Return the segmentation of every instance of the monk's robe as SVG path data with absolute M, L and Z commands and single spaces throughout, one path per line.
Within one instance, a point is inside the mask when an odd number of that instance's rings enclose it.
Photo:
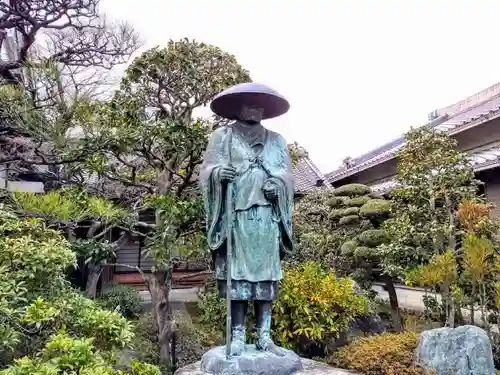
M 227 297 L 226 279 L 227 275 L 226 253 L 227 221 L 225 202 L 226 185 L 219 176 L 220 167 L 230 164 L 237 170 L 237 175 L 233 182 L 233 234 L 231 271 L 232 287 L 230 294 L 231 300 L 263 300 L 270 301 L 276 299 L 278 290 L 278 282 L 282 279 L 281 260 L 283 255 L 292 251 L 292 218 L 293 184 L 292 165 L 286 142 L 282 136 L 265 128 L 260 124 L 252 125 L 236 122 L 226 127 L 221 127 L 213 132 L 206 150 L 200 176 L 206 210 L 208 245 L 214 256 L 215 264 L 215 275 L 221 297 Z M 268 200 L 263 191 L 264 185 L 275 186 L 277 193 L 276 199 Z

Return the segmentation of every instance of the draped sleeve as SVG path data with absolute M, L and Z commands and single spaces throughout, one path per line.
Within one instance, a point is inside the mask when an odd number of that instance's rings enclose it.
M 282 253 L 289 254 L 293 251 L 292 230 L 292 214 L 294 191 L 292 163 L 291 159 L 285 139 L 280 135 L 276 133 L 272 133 L 271 139 L 272 145 L 272 158 L 270 158 L 269 167 L 270 177 L 267 182 L 276 185 L 278 194 L 276 208 L 280 221 L 281 236 L 280 237 L 280 249 Z
M 225 187 L 222 183 L 219 177 L 219 168 L 224 165 L 228 165 L 229 157 L 225 148 L 227 135 L 227 127 L 222 127 L 217 129 L 212 133 L 205 151 L 200 173 L 200 181 L 204 202 L 205 213 L 207 226 L 207 237 L 209 248 L 214 251 L 220 248 L 223 244 L 226 238 L 226 225 L 224 211 L 224 193 Z

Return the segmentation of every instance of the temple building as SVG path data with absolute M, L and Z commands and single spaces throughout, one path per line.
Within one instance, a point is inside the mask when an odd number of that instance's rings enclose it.
M 476 177 L 484 183 L 481 193 L 485 194 L 488 200 L 496 205 L 494 212 L 495 216 L 500 216 L 500 97 L 500 82 L 478 93 L 470 96 L 450 106 L 436 110 L 429 114 L 429 124 L 434 128 L 446 131 L 448 135 L 455 138 L 458 143 L 459 150 L 467 153 L 476 172 Z M 398 152 L 405 144 L 403 135 L 393 141 L 379 147 L 359 157 L 351 159 L 340 168 L 326 174 L 327 181 L 335 187 L 349 183 L 360 183 L 368 185 L 377 193 L 386 194 L 396 187 L 395 176 L 397 172 L 397 166 L 396 161 Z

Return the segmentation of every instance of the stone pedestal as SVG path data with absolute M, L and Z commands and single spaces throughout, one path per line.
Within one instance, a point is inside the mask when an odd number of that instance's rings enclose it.
M 226 346 L 221 346 L 213 348 L 206 352 L 201 359 L 200 370 L 206 373 L 216 375 L 255 375 L 259 374 L 266 375 L 291 375 L 295 374 L 302 369 L 302 365 L 300 357 L 292 351 L 285 350 L 285 356 L 278 356 L 269 352 L 258 351 L 254 345 L 246 345 L 242 355 L 233 357 L 229 360 L 226 359 Z
M 356 373 L 346 370 L 331 367 L 323 363 L 298 357 L 295 353 L 291 352 L 287 353 L 284 357 L 279 357 L 269 353 L 264 353 L 256 351 L 254 347 L 249 346 L 245 352 L 246 354 L 230 361 L 231 363 L 225 359 L 225 347 L 220 347 L 214 348 L 207 352 L 201 361 L 184 367 L 177 370 L 174 375 L 281 375 L 288 374 L 303 375 L 356 375 Z M 203 371 L 202 368 L 214 371 L 210 372 Z

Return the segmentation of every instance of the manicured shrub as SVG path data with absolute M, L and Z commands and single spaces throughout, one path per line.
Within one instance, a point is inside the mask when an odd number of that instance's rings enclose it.
M 364 245 L 370 247 L 376 247 L 381 244 L 385 242 L 387 239 L 387 235 L 385 231 L 384 230 L 376 229 L 370 229 L 372 230 L 367 230 L 361 233 L 358 237 L 359 242 L 360 242 Z
M 336 278 L 332 271 L 323 269 L 320 263 L 309 261 L 294 267 L 285 267 L 285 274 L 280 286 L 280 292 L 278 300 L 274 303 L 273 320 L 274 336 L 277 342 L 286 347 L 293 348 L 301 352 L 305 346 L 314 343 L 321 346 L 323 340 L 330 334 L 335 334 L 346 330 L 351 322 L 357 317 L 365 315 L 369 311 L 368 300 L 363 296 L 357 295 L 354 289 L 352 280 L 348 278 Z
M 360 208 L 360 215 L 365 218 L 369 219 L 373 219 L 386 216 L 390 213 L 391 202 L 387 200 L 381 199 L 371 199 Z
M 433 374 L 414 364 L 414 353 L 418 344 L 418 334 L 411 332 L 399 333 L 401 334 L 387 333 L 380 335 L 361 338 L 335 352 L 329 359 L 329 363 L 336 366 L 357 371 L 366 375 L 431 375 Z
M 376 249 L 374 249 L 364 246 L 358 246 L 354 251 L 354 257 L 360 259 L 372 259 L 376 253 Z
M 127 285 L 117 284 L 111 284 L 105 287 L 99 299 L 101 305 L 113 310 L 117 309 L 125 317 L 130 318 L 137 317 L 142 312 L 143 302 L 141 297 L 136 289 Z
M 359 207 L 348 207 L 343 210 L 342 215 L 343 216 L 358 215 L 359 211 Z
M 355 225 L 359 223 L 360 221 L 360 220 L 359 216 L 355 215 L 348 215 L 350 216 L 345 216 L 339 219 L 339 225 L 346 225 L 344 226 L 351 225 Z
M 344 216 L 344 209 L 333 209 L 329 214 L 329 218 L 335 220 L 337 220 L 343 216 Z
M 351 241 L 347 241 L 343 244 L 342 245 L 340 250 L 342 255 L 348 257 L 353 255 L 355 250 L 358 246 L 359 245 L 357 241 L 353 240 L 349 240 Z
M 335 189 L 334 191 L 334 195 L 336 196 L 340 196 L 353 197 L 365 195 L 370 193 L 371 189 L 367 186 L 362 184 L 346 184 Z
M 355 206 L 356 207 L 360 207 L 362 206 L 370 200 L 371 198 L 367 196 L 358 196 L 360 197 L 351 198 L 346 200 L 344 203 L 345 206 L 351 207 Z
M 331 196 L 324 202 L 328 207 L 332 208 L 336 208 L 341 207 L 344 203 L 344 199 L 343 197 Z

